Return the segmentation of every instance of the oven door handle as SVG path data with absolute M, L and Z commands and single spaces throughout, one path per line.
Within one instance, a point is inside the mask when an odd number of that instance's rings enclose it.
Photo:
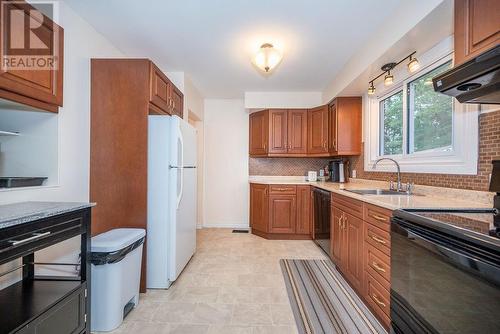
M 498 286 L 500 286 L 500 267 L 489 263 L 460 251 L 443 245 L 435 241 L 434 241 L 418 232 L 400 225 L 407 233 L 407 239 L 430 251 L 456 266 L 480 276 Z

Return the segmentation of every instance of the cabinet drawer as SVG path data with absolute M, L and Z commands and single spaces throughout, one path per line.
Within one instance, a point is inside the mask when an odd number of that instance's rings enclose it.
M 390 257 L 368 244 L 365 244 L 365 254 L 364 258 L 365 262 L 365 270 L 373 276 L 380 284 L 385 286 L 388 290 L 390 287 Z
M 364 211 L 364 220 L 380 228 L 385 231 L 390 232 L 390 219 L 392 215 L 392 211 L 387 209 L 382 208 L 369 204 L 365 204 Z
M 388 329 L 390 322 L 390 296 L 389 291 L 377 282 L 369 273 L 365 273 L 366 275 L 366 281 L 365 298 L 368 303 L 377 316 Z
M 296 186 L 292 185 L 270 185 L 270 194 L 296 194 Z
M 350 198 L 345 196 L 332 193 L 332 205 L 340 209 L 345 212 L 362 219 L 363 217 L 363 202 L 356 200 Z
M 364 241 L 382 252 L 390 257 L 390 233 L 379 228 L 369 223 L 364 222 Z

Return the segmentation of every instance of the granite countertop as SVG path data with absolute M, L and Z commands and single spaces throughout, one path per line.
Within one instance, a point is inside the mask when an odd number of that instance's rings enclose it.
M 94 203 L 74 202 L 34 202 L 22 202 L 4 205 L 0 205 L 0 229 L 12 226 L 26 223 L 37 220 L 86 208 L 94 206 Z
M 493 193 L 479 191 L 415 185 L 414 195 L 409 196 L 405 195 L 362 195 L 346 191 L 352 189 L 388 189 L 388 182 L 377 181 L 358 179 L 351 179 L 350 182 L 342 184 L 327 182 L 307 182 L 304 177 L 286 177 L 264 176 L 250 176 L 249 183 L 272 184 L 309 185 L 358 200 L 371 204 L 392 210 L 403 208 L 491 208 L 493 204 Z

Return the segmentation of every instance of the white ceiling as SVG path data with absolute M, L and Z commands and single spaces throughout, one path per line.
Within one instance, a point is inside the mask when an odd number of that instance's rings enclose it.
M 132 57 L 147 57 L 153 59 L 165 71 L 184 71 L 206 98 L 241 98 L 245 91 L 322 91 L 351 56 L 370 38 L 377 38 L 372 34 L 383 20 L 390 18 L 390 14 L 402 0 L 180 0 L 176 1 L 148 0 L 65 0 L 68 4 L 125 54 Z M 262 42 L 271 42 L 282 46 L 284 56 L 283 61 L 271 76 L 265 77 L 253 67 L 250 60 L 255 51 Z

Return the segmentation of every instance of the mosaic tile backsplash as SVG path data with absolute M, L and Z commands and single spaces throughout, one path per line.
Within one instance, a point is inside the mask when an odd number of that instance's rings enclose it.
M 308 171 L 313 170 L 317 171 L 328 164 L 331 159 L 325 158 L 249 158 L 249 175 L 254 176 L 305 176 Z

